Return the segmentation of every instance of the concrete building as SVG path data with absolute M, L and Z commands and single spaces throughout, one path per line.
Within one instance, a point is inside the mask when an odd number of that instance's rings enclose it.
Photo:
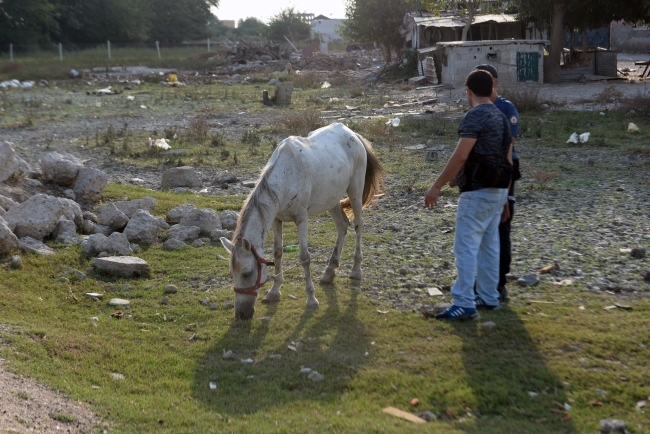
M 545 40 L 497 40 L 491 41 L 441 42 L 437 43 L 435 48 L 431 47 L 427 60 L 427 69 L 431 71 L 435 70 L 441 82 L 445 84 L 450 83 L 460 87 L 464 85 L 466 77 L 477 64 L 490 64 L 498 70 L 500 85 L 527 82 L 535 82 L 542 83 L 544 79 L 543 75 L 544 45 L 550 43 Z M 429 77 L 429 81 L 435 81 L 435 77 Z
M 337 32 L 346 20 L 344 19 L 332 19 L 322 15 L 314 17 L 311 21 L 311 34 L 312 38 L 321 37 L 321 40 L 325 39 L 330 40 L 341 40 L 344 38 Z

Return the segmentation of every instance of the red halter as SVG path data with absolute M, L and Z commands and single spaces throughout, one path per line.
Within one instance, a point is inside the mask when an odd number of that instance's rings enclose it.
M 275 265 L 274 262 L 267 261 L 267 260 L 259 256 L 254 245 L 251 244 L 251 250 L 255 257 L 258 263 L 258 272 L 256 284 L 253 286 L 245 288 L 238 288 L 234 286 L 233 287 L 234 292 L 240 294 L 244 294 L 257 297 L 258 295 L 257 291 L 264 286 L 266 282 L 261 282 L 262 268 L 262 264 L 269 266 Z M 243 241 L 240 239 L 235 242 L 235 244 L 241 243 Z

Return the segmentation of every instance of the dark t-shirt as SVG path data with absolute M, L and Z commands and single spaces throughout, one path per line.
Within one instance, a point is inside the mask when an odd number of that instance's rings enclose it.
M 477 140 L 470 154 L 470 160 L 473 153 L 481 155 L 488 155 L 501 154 L 507 156 L 508 151 L 511 141 L 512 134 L 508 120 L 502 112 L 493 104 L 481 104 L 470 110 L 462 120 L 458 130 L 460 138 L 475 138 Z M 457 175 L 457 180 L 460 191 L 462 192 L 484 188 L 479 184 L 470 180 L 466 179 L 467 161 Z

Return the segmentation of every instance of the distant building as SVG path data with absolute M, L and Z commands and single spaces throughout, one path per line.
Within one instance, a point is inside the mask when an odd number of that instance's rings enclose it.
M 311 35 L 313 39 L 320 35 L 321 38 L 326 38 L 329 40 L 340 40 L 344 38 L 338 33 L 339 28 L 343 26 L 345 19 L 332 19 L 322 15 L 318 15 L 311 20 Z
M 219 20 L 225 27 L 232 28 L 232 29 L 236 28 L 236 21 L 234 20 Z

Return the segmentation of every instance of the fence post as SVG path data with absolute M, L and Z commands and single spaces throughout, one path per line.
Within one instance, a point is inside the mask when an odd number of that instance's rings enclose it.
M 10 46 L 10 62 L 11 62 L 15 61 L 13 59 L 13 44 L 9 44 Z
M 160 52 L 159 41 L 156 41 L 156 44 L 157 52 L 159 60 L 161 60 L 161 56 Z
M 207 38 L 207 51 L 209 52 L 211 51 L 210 46 L 210 38 Z
M 63 61 L 62 48 L 62 43 L 59 43 L 59 53 L 61 63 Z
M 111 49 L 110 40 L 107 40 L 108 55 L 108 59 L 111 60 Z

